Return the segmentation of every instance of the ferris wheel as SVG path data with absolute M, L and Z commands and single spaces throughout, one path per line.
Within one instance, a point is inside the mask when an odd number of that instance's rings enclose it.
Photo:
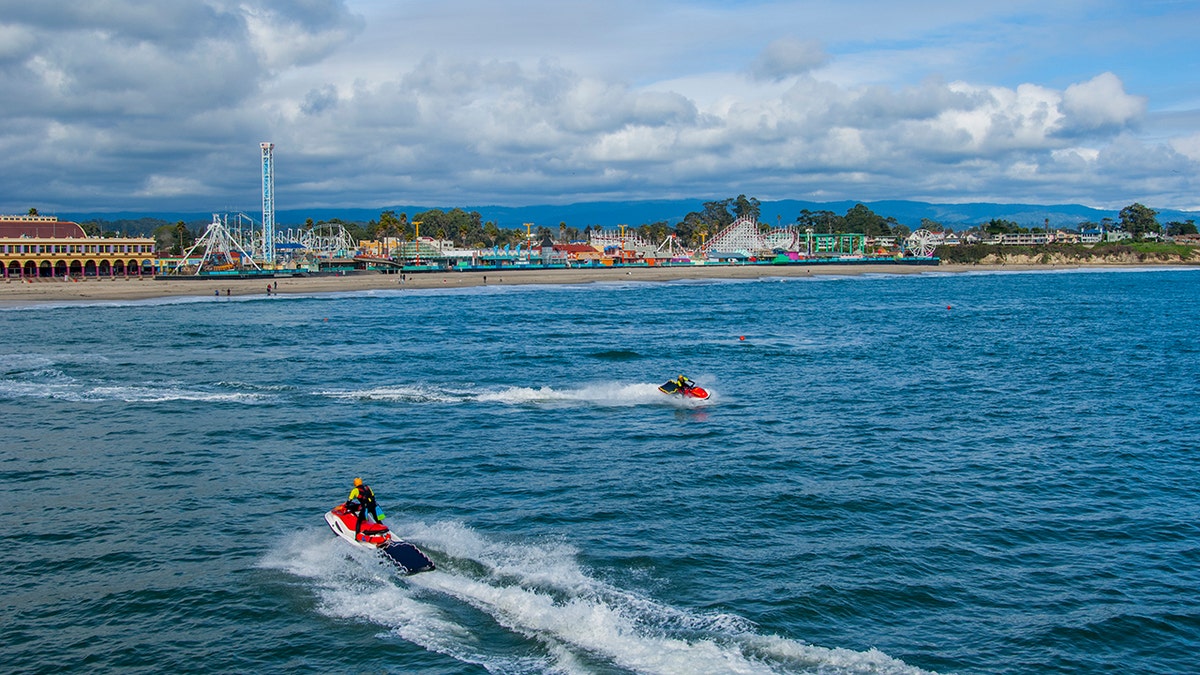
M 936 246 L 932 232 L 925 229 L 919 229 L 911 233 L 905 241 L 905 246 L 909 253 L 915 256 L 924 257 L 932 257 Z

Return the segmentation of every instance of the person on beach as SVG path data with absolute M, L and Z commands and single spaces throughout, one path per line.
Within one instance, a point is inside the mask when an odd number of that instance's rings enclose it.
M 344 506 L 346 510 L 357 515 L 355 534 L 355 540 L 360 539 L 362 526 L 368 514 L 378 523 L 382 522 L 382 517 L 378 515 L 376 499 L 370 487 L 361 480 L 361 478 L 355 477 L 354 485 Z

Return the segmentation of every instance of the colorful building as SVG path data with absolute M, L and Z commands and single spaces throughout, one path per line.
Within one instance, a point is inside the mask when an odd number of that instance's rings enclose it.
M 0 261 L 5 279 L 66 278 L 106 278 L 144 276 L 153 276 L 156 270 L 155 239 L 146 237 L 123 237 L 111 238 L 89 237 L 78 223 L 58 220 L 55 216 L 26 215 L 0 215 Z

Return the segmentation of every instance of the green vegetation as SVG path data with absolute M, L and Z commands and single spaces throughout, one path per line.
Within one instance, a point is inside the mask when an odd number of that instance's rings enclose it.
M 1193 220 L 1188 220 L 1183 222 L 1177 221 L 1168 222 L 1165 227 L 1167 236 L 1192 235 L 1198 234 L 1197 227 Z
M 1135 241 L 1140 240 L 1147 234 L 1160 232 L 1161 228 L 1156 219 L 1157 212 L 1139 203 L 1134 203 L 1122 209 L 1119 214 L 1121 228 L 1132 235 Z
M 1127 260 L 1131 262 L 1159 262 L 1177 259 L 1187 261 L 1200 258 L 1196 248 L 1187 245 L 1153 242 L 1119 242 L 1092 245 L 1072 244 L 1053 244 L 1034 246 L 1021 246 L 978 244 L 938 247 L 934 254 L 944 262 L 964 264 L 979 263 L 991 258 L 1005 259 L 1026 258 L 1047 264 L 1056 262 L 1065 263 L 1083 263 L 1100 260 Z
M 171 255 L 181 255 L 189 248 L 193 246 L 199 235 L 186 227 L 185 223 L 181 220 L 174 224 L 164 224 L 154 229 L 152 235 L 155 239 L 155 247 L 158 252 Z
M 397 238 L 407 241 L 414 241 L 418 235 L 452 241 L 454 245 L 466 248 L 482 248 L 495 246 L 516 245 L 532 237 L 539 241 L 548 236 L 554 236 L 549 228 L 542 226 L 525 230 L 501 229 L 492 221 L 483 222 L 481 214 L 475 211 L 467 212 L 459 207 L 448 211 L 434 209 L 414 214 L 411 219 L 406 213 L 397 214 L 392 210 L 383 210 L 378 221 L 372 220 L 363 226 L 334 219 L 316 224 L 333 223 L 342 224 L 353 238 L 377 240 L 387 237 Z M 579 238 L 580 234 L 576 228 L 567 228 L 564 222 L 560 227 L 560 233 L 568 238 Z M 305 227 L 313 226 L 310 219 Z
M 797 226 L 802 230 L 810 229 L 817 234 L 846 233 L 863 234 L 870 237 L 887 236 L 904 237 L 911 233 L 908 227 L 899 224 L 894 217 L 884 217 L 874 213 L 869 207 L 859 203 L 849 209 L 843 217 L 827 210 L 813 211 L 804 208 L 796 219 Z M 943 231 L 940 224 L 924 218 L 921 226 L 928 224 L 931 231 Z
M 158 218 L 145 217 L 137 219 L 118 219 L 114 220 L 92 219 L 79 223 L 84 232 L 90 236 L 96 236 L 109 238 L 126 236 L 139 237 L 157 236 L 157 232 L 164 227 L 170 227 L 174 228 L 177 224 Z M 185 223 L 185 227 L 194 234 L 193 238 L 203 232 L 209 221 L 195 221 L 191 223 Z
M 1183 260 L 1190 260 L 1194 258 L 1200 258 L 1195 247 L 1179 244 L 1163 242 L 1150 242 L 1145 241 L 1124 245 L 1116 244 L 1098 245 L 1093 251 L 1100 255 L 1108 248 L 1119 249 L 1126 249 L 1133 254 L 1144 260 L 1165 260 L 1177 256 Z
M 940 258 L 942 262 L 964 264 L 979 263 L 1000 248 L 999 246 L 979 244 L 963 244 L 956 246 L 941 246 L 936 249 L 934 255 Z M 1025 249 L 1030 249 L 1033 247 L 1019 247 Z

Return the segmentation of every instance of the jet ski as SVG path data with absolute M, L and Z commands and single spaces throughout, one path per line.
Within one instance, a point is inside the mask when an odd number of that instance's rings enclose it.
M 690 379 L 682 376 L 683 386 L 676 380 L 669 381 L 659 386 L 659 390 L 665 394 L 672 395 L 678 395 L 683 397 L 701 400 L 708 399 L 710 395 L 706 390 L 698 386 Z
M 324 518 L 335 534 L 356 546 L 379 551 L 405 574 L 413 574 L 435 569 L 434 563 L 414 545 L 396 538 L 387 526 L 365 519 L 358 540 L 355 536 L 355 527 L 357 520 L 357 515 L 347 510 L 344 504 L 340 504 L 325 514 Z

